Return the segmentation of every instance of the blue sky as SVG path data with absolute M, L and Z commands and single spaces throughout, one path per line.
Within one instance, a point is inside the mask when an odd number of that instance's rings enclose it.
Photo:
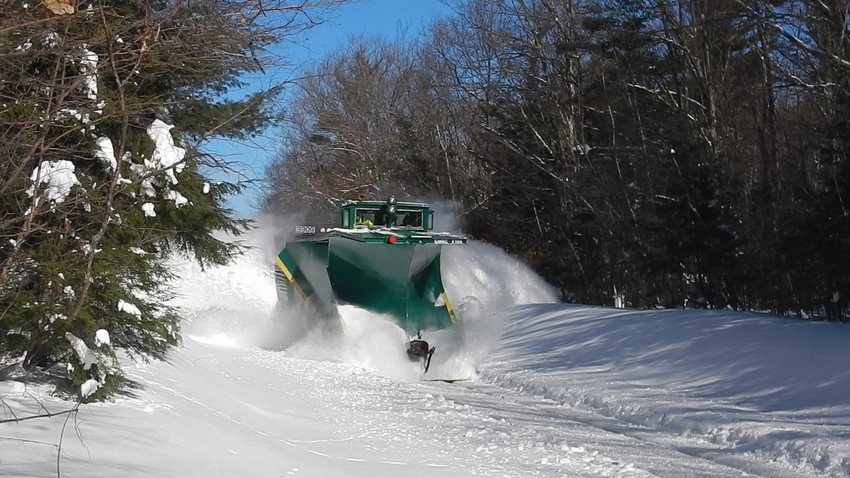
M 298 77 L 301 70 L 319 62 L 330 53 L 345 44 L 351 37 L 363 34 L 380 36 L 392 40 L 397 38 L 414 39 L 430 22 L 439 17 L 451 15 L 451 9 L 438 0 L 355 0 L 330 10 L 325 22 L 308 31 L 276 50 L 289 66 L 268 70 L 265 76 L 250 79 L 251 84 L 265 86 Z M 216 142 L 207 149 L 229 161 L 233 161 L 243 179 L 262 179 L 264 168 L 273 153 L 274 139 L 264 138 L 250 144 Z M 228 204 L 242 216 L 250 216 L 254 214 L 262 184 L 247 189 L 240 197 L 233 198 Z M 267 134 L 273 136 L 277 133 L 273 127 Z
M 394 39 L 399 31 L 407 31 L 407 37 L 411 37 L 436 18 L 450 14 L 451 10 L 439 0 L 355 0 L 336 8 L 328 21 L 307 33 L 299 48 L 294 48 L 294 53 L 299 54 L 299 49 L 307 56 L 314 59 L 343 44 L 350 36 L 364 33 L 378 35 Z

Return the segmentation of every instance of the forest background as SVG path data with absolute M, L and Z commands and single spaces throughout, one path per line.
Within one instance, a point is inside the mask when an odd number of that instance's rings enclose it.
M 308 203 L 312 214 L 328 216 L 338 203 L 353 196 L 439 198 L 455 201 L 470 236 L 499 245 L 529 262 L 546 280 L 560 288 L 566 301 L 640 308 L 692 306 L 759 310 L 817 318 L 842 319 L 850 292 L 850 162 L 850 3 L 846 0 L 755 1 L 751 0 L 472 0 L 451 3 L 454 15 L 435 22 L 417 42 L 402 44 L 364 37 L 335 52 L 306 76 L 289 105 L 279 153 L 268 169 L 265 211 L 299 211 Z

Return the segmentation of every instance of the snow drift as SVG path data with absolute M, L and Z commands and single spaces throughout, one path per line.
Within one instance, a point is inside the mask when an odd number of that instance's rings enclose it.
M 488 245 L 452 249 L 446 260 L 447 289 L 477 313 L 458 335 L 439 338 L 438 349 L 446 351 L 440 373 L 470 373 L 474 381 L 452 384 L 419 381 L 419 370 L 401 355 L 399 329 L 375 314 L 343 306 L 347 335 L 335 340 L 296 334 L 282 341 L 275 328 L 274 287 L 263 230 L 248 237 L 255 246 L 233 265 L 203 271 L 188 263 L 175 263 L 181 295 L 176 304 L 186 312 L 185 342 L 168 363 L 129 364 L 131 376 L 145 387 L 109 403 L 85 405 L 76 413 L 16 422 L 15 418 L 66 410 L 73 405 L 50 396 L 47 384 L 28 383 L 16 365 L 6 366 L 0 386 L 4 423 L 0 423 L 0 472 L 8 476 L 88 476 L 353 476 L 466 477 L 470 476 L 615 477 L 850 477 L 850 377 L 845 365 L 850 359 L 850 329 L 844 324 L 810 322 L 752 313 L 680 310 L 633 311 L 553 303 L 554 293 L 518 261 Z

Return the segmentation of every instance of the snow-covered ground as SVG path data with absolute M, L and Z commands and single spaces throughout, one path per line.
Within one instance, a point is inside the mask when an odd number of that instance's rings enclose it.
M 186 316 L 184 345 L 165 363 L 128 363 L 129 376 L 145 386 L 111 402 L 82 406 L 77 413 L 0 424 L 0 476 L 7 477 L 197 477 L 529 477 L 733 477 L 848 477 L 850 468 L 850 325 L 801 321 L 750 313 L 678 310 L 636 311 L 558 304 L 552 291 L 517 261 L 493 247 L 477 243 L 444 252 L 446 287 L 469 318 L 457 331 L 425 336 L 438 347 L 433 366 L 425 378 L 470 378 L 453 384 L 421 380 L 421 370 L 403 355 L 404 334 L 381 317 L 352 307 L 343 307 L 344 337 L 298 336 L 291 320 L 276 310 L 270 251 L 274 249 L 258 230 L 250 238 L 258 246 L 231 266 L 201 271 L 189 263 L 178 262 L 182 306 Z M 0 420 L 66 410 L 73 405 L 50 396 L 47 386 L 10 379 L 0 383 Z

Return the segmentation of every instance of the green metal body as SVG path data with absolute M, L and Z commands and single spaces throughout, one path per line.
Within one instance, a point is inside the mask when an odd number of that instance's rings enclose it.
M 455 316 L 443 286 L 440 268 L 440 255 L 442 246 L 465 244 L 466 238 L 445 233 L 434 233 L 429 230 L 433 225 L 433 215 L 427 205 L 416 203 L 397 203 L 392 199 L 386 202 L 372 201 L 351 202 L 341 207 L 340 227 L 323 228 L 312 226 L 299 226 L 301 233 L 278 254 L 279 280 L 284 281 L 278 289 L 286 294 L 282 299 L 292 302 L 297 301 L 305 305 L 307 312 L 321 318 L 336 318 L 336 303 L 353 304 L 372 311 L 387 314 L 411 336 L 423 331 L 447 328 L 455 322 Z

